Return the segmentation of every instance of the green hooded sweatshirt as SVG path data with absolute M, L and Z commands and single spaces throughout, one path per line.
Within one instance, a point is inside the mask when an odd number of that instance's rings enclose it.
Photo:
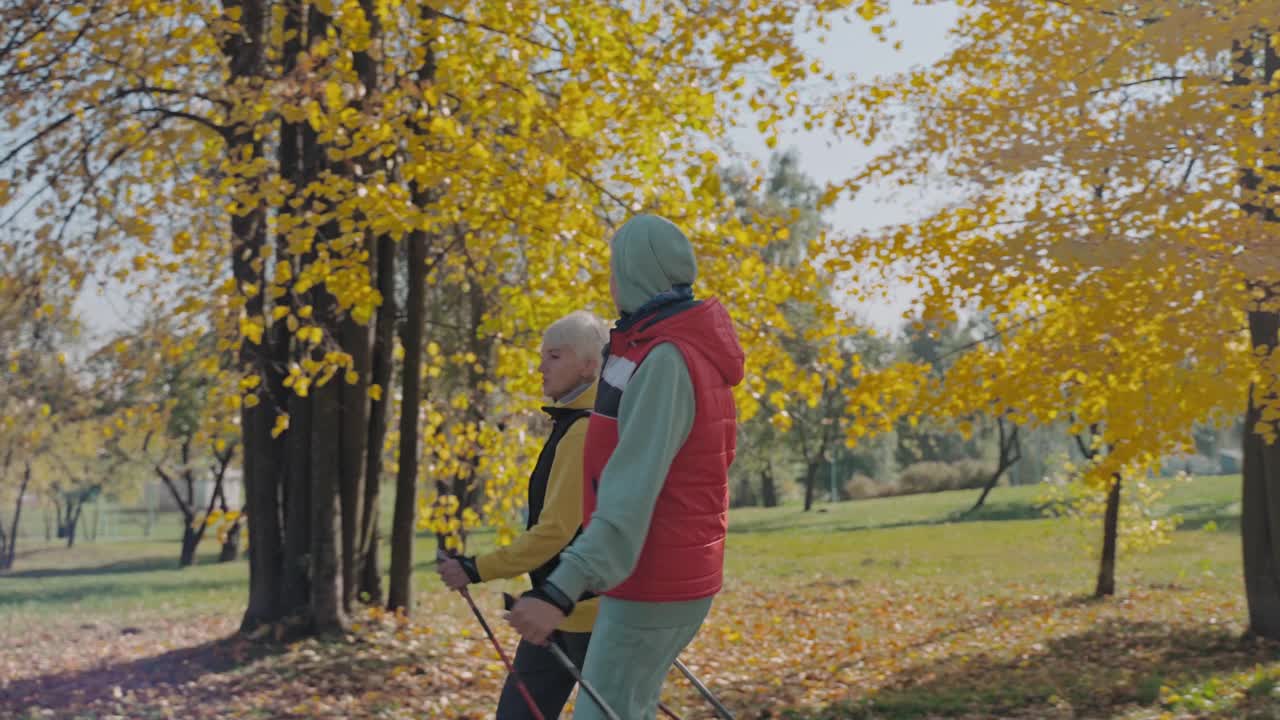
M 548 580 L 572 599 L 584 591 L 603 592 L 623 582 L 634 570 L 649 529 L 654 508 L 673 461 L 691 431 L 695 412 L 693 387 L 688 368 L 678 348 L 666 342 L 655 347 L 637 367 L 622 398 L 618 418 L 618 442 L 600 482 L 597 509 L 583 534 L 561 553 L 560 564 Z M 675 286 L 693 284 L 698 270 L 691 242 L 672 222 L 654 215 L 638 215 L 622 226 L 611 240 L 611 264 L 622 320 L 662 294 L 670 295 Z M 710 599 L 674 603 L 625 603 L 633 620 L 643 623 L 652 621 L 675 625 L 701 621 L 710 606 Z
M 619 310 L 625 314 L 633 313 L 659 294 L 670 290 L 676 285 L 692 285 L 697 275 L 697 264 L 691 243 L 679 228 L 666 219 L 652 215 L 640 215 L 627 222 L 617 232 L 611 242 L 611 268 L 617 284 Z

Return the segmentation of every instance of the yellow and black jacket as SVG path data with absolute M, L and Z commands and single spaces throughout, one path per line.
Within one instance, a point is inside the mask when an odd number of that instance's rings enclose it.
M 580 532 L 583 515 L 583 458 L 588 416 L 595 402 L 596 387 L 592 385 L 567 402 L 543 408 L 553 420 L 553 429 L 540 454 L 529 481 L 527 530 L 515 539 L 511 544 L 475 558 L 474 565 L 481 581 L 509 578 L 528 573 L 535 587 L 539 586 L 557 565 L 559 554 Z M 590 632 L 594 624 L 598 607 L 598 599 L 580 601 L 559 629 L 566 632 Z

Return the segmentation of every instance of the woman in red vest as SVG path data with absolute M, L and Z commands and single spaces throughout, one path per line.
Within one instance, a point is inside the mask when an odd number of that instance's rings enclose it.
M 744 356 L 727 312 L 717 300 L 696 301 L 691 290 L 698 269 L 690 241 L 674 224 L 658 216 L 640 215 L 627 222 L 611 240 L 611 289 L 621 317 L 612 331 L 584 449 L 584 532 L 562 552 L 559 564 L 547 580 L 526 594 L 508 616 L 511 623 L 529 643 L 543 644 L 585 592 L 603 593 L 583 676 L 621 717 L 633 720 L 655 717 L 661 688 L 669 667 L 697 633 L 721 587 L 728 507 L 728 470 L 735 452 L 736 412 L 731 389 L 743 379 Z M 585 697 L 579 700 L 575 720 L 590 720 L 604 716 L 597 706 Z

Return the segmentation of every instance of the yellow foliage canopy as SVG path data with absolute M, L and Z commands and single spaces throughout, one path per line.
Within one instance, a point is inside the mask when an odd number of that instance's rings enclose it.
M 535 400 L 534 357 L 539 330 L 560 314 L 585 306 L 606 315 L 606 240 L 616 223 L 638 210 L 660 211 L 688 230 L 700 253 L 702 295 L 721 295 L 739 323 L 751 377 L 778 379 L 787 388 L 811 395 L 825 366 L 798 369 L 780 346 L 792 331 L 778 307 L 787 298 L 815 304 L 824 333 L 838 334 L 834 315 L 816 291 L 823 283 L 812 267 L 781 274 L 748 259 L 783 230 L 772 223 L 748 224 L 731 212 L 719 187 L 720 137 L 750 106 L 770 131 L 786 114 L 823 112 L 802 104 L 796 88 L 823 70 L 794 40 L 798 30 L 829 26 L 830 15 L 856 3 L 754 2 L 643 3 L 373 0 L 311 3 L 112 0 L 93 4 L 59 1 L 42 4 L 18 29 L 22 47 L 5 59 L 2 95 L 18 147 L 0 162 L 0 209 L 38 202 L 35 231 L 52 244 L 68 235 L 92 237 L 93 270 L 130 286 L 179 322 L 215 330 L 222 353 L 265 344 L 293 349 L 286 368 L 263 358 L 243 372 L 264 378 L 227 407 L 266 407 L 275 413 L 272 435 L 288 433 L 287 398 L 277 397 L 268 376 L 280 372 L 287 392 L 305 397 L 330 382 L 371 383 L 336 328 L 344 317 L 366 326 L 384 301 L 373 280 L 370 243 L 426 233 L 430 285 L 448 298 L 484 297 L 478 325 L 425 363 L 432 389 L 424 433 L 430 478 L 484 476 L 489 518 L 512 517 L 532 446 L 522 419 Z M 260 215 L 268 241 L 258 251 L 235 246 L 227 225 Z M 321 148 L 316 172 L 299 179 L 282 157 L 308 144 Z M 751 382 L 739 394 L 746 417 L 765 401 Z M 263 27 L 267 43 L 260 60 L 242 42 Z M 461 361 L 479 336 L 488 350 Z M 334 309 L 310 303 L 317 291 L 332 299 Z M 880 4 L 867 1 L 856 11 L 874 18 Z M 228 272 L 232 257 L 242 270 L 234 279 Z
M 1280 284 L 1280 227 L 1274 222 L 1280 163 L 1280 104 L 1264 79 L 1273 78 L 1277 38 L 1257 29 L 1272 27 L 1280 2 L 1129 3 L 1104 2 L 968 4 L 953 34 L 954 47 L 939 63 L 842 94 L 840 125 L 869 139 L 886 134 L 898 140 L 847 184 L 889 183 L 909 192 L 926 179 L 954 194 L 947 207 L 881 233 L 848 239 L 841 260 L 861 265 L 862 291 L 876 291 L 874 278 L 896 275 L 901 267 L 920 291 L 915 309 L 927 320 L 948 321 L 961 309 L 989 316 L 997 331 L 960 355 L 944 378 L 930 379 L 922 368 L 901 365 L 869 376 L 850 400 L 850 411 L 865 420 L 853 429 L 851 439 L 901 414 L 923 413 L 958 418 L 981 411 L 1035 424 L 1066 420 L 1076 434 L 1096 425 L 1103 453 L 1085 471 L 1086 480 L 1105 489 L 1114 475 L 1149 471 L 1162 455 L 1187 447 L 1192 423 L 1240 416 L 1251 382 L 1262 400 L 1280 377 L 1280 356 L 1252 353 L 1245 319 L 1248 311 L 1277 310 L 1275 297 L 1263 304 L 1263 290 Z M 1280 406 L 1271 398 L 1269 415 L 1277 418 Z

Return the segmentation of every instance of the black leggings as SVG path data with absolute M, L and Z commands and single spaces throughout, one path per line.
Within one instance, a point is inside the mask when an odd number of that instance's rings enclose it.
M 549 649 L 526 642 L 522 640 L 517 649 L 513 664 L 516 673 L 524 683 L 546 720 L 558 718 L 576 683 L 572 675 L 567 672 Z M 534 716 L 520 692 L 513 676 L 508 675 L 500 696 L 496 716 L 497 720 L 533 720 Z M 578 669 L 582 669 L 591 633 L 556 633 L 560 646 Z

